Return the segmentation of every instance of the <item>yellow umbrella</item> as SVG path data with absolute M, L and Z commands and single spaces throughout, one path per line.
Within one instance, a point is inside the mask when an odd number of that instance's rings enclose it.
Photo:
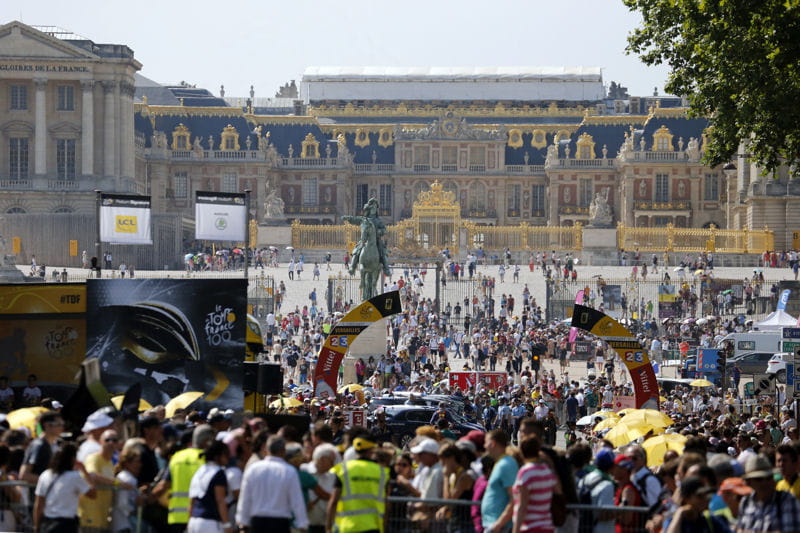
M 46 408 L 42 407 L 30 407 L 16 410 L 8 413 L 6 419 L 11 429 L 22 427 L 25 427 L 29 429 L 32 435 L 35 435 L 37 420 L 41 414 L 50 411 Z
M 286 408 L 297 407 L 303 405 L 303 402 L 294 397 L 284 398 L 286 397 L 282 397 L 270 403 L 269 406 L 273 408 Z
M 647 467 L 655 467 L 663 464 L 664 455 L 668 450 L 672 450 L 680 454 L 683 452 L 687 438 L 679 434 L 662 434 L 648 439 L 643 443 L 643 447 L 647 453 Z
M 203 396 L 203 392 L 193 391 L 189 391 L 181 394 L 170 400 L 165 407 L 165 415 L 167 419 L 173 417 L 177 409 L 184 409 L 187 407 L 199 398 Z
M 111 402 L 117 410 L 121 410 L 124 398 L 124 395 L 118 395 L 111 398 Z M 146 411 L 152 409 L 152 405 L 144 399 L 140 399 L 139 404 L 139 412 Z
M 610 429 L 614 427 L 620 423 L 620 419 L 617 417 L 608 417 L 600 422 L 594 426 L 593 431 L 598 432 L 596 431 L 601 431 L 605 429 Z
M 635 408 L 626 408 L 617 412 L 618 415 L 628 415 L 629 413 L 637 411 L 637 409 Z
M 343 386 L 339 388 L 337 392 L 340 394 L 346 394 L 353 393 L 364 388 L 362 385 L 356 384 L 349 384 Z
M 656 427 L 667 427 L 673 424 L 674 422 L 669 416 L 655 409 L 639 409 L 629 413 L 624 417 L 623 421 L 629 424 L 641 422 Z
M 712 387 L 713 383 L 708 380 L 704 379 L 696 379 L 690 383 L 690 386 L 695 387 Z
M 663 396 L 659 396 L 659 402 L 665 402 L 669 400 Z
M 636 422 L 629 424 L 623 420 L 613 427 L 603 438 L 610 441 L 616 447 L 624 446 L 646 435 L 653 430 L 653 426 L 642 422 Z

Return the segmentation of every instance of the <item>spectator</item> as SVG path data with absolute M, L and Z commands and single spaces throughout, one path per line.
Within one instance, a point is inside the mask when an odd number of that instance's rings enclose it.
M 94 498 L 96 493 L 93 487 L 74 467 L 84 468 L 76 460 L 77 448 L 71 443 L 65 445 L 53 455 L 48 469 L 43 472 L 39 477 L 36 485 L 33 518 L 35 531 L 67 533 L 77 533 L 79 529 L 78 508 L 79 497 L 82 495 L 88 498 Z
M 498 429 L 488 432 L 486 439 L 486 451 L 495 461 L 481 505 L 482 526 L 488 533 L 500 533 L 512 521 L 513 507 L 513 488 L 519 468 L 518 464 L 514 458 L 506 454 L 506 450 L 509 444 L 509 436 L 505 431 Z

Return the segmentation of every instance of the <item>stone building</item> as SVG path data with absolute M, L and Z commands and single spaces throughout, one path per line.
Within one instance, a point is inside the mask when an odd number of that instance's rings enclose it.
M 54 28 L 36 28 L 14 21 L 0 28 L 0 214 L 93 213 L 94 189 L 151 194 L 155 213 L 167 218 L 186 246 L 193 236 L 194 191 L 252 191 L 251 218 L 261 221 L 269 190 L 282 197 L 285 220 L 334 225 L 373 196 L 379 200 L 383 218 L 395 222 L 409 216 L 414 199 L 436 179 L 459 200 L 462 219 L 485 225 L 571 225 L 588 221 L 590 201 L 598 194 L 607 195 L 614 222 L 633 227 L 706 226 L 776 230 L 776 247 L 789 247 L 794 229 L 800 229 L 796 206 L 800 192 L 789 179 L 759 179 L 743 155 L 729 178 L 720 168 L 709 168 L 701 162 L 707 120 L 688 117 L 681 98 L 659 96 L 608 99 L 599 67 L 556 68 L 308 68 L 299 82 L 282 88 L 274 98 L 224 96 L 185 83 L 167 87 L 137 74 L 141 66 L 125 45 L 99 44 Z

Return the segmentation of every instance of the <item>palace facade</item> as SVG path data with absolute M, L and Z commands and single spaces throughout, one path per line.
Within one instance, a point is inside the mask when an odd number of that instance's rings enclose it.
M 174 218 L 184 239 L 193 235 L 194 191 L 252 191 L 251 217 L 261 222 L 268 190 L 277 190 L 283 200 L 285 218 L 312 224 L 339 224 L 342 215 L 355 213 L 369 197 L 376 197 L 387 222 L 409 217 L 414 199 L 437 180 L 458 199 L 462 218 L 481 225 L 570 225 L 587 222 L 594 195 L 607 195 L 615 221 L 630 227 L 676 226 L 762 229 L 766 223 L 774 231 L 776 248 L 791 248 L 794 229 L 800 229 L 800 187 L 784 176 L 768 181 L 742 156 L 729 174 L 701 163 L 707 120 L 689 117 L 680 97 L 607 97 L 600 68 L 450 68 L 432 69 L 311 67 L 306 70 L 298 86 L 287 85 L 273 98 L 228 98 L 189 85 L 165 86 L 136 74 L 141 66 L 128 46 L 97 43 L 62 31 L 12 22 L 0 28 L 0 214 L 94 213 L 94 189 L 151 194 L 155 213 Z

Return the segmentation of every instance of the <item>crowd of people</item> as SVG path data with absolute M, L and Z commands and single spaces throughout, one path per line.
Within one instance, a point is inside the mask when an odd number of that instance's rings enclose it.
M 473 296 L 436 312 L 435 302 L 424 296 L 427 268 L 407 267 L 383 288 L 401 292 L 404 311 L 387 321 L 385 352 L 356 361 L 352 383 L 360 385 L 331 398 L 313 398 L 312 381 L 317 352 L 344 309 L 327 309 L 313 289 L 308 304 L 266 315 L 263 357 L 281 363 L 285 373 L 284 399 L 298 400 L 263 413 L 179 410 L 169 418 L 161 405 L 143 413 L 134 425 L 109 407 L 92 413 L 80 427 L 65 428 L 60 403 L 44 397 L 32 375 L 23 404 L 46 406 L 35 428 L 13 427 L 9 420 L 0 422 L 0 478 L 30 485 L 3 485 L 0 500 L 0 531 L 28 521 L 43 531 L 227 531 L 244 527 L 254 531 L 492 531 L 669 532 L 800 531 L 800 447 L 793 400 L 785 395 L 759 396 L 746 406 L 737 381 L 732 388 L 679 386 L 662 394 L 659 407 L 670 421 L 626 442 L 605 439 L 613 424 L 598 427 L 634 390 L 623 362 L 605 343 L 584 333 L 571 338 L 569 324 L 549 322 L 526 284 L 515 282 L 514 276 L 502 280 L 477 269 L 480 253 L 462 265 L 448 263 L 449 282 L 467 275 L 480 278 Z M 747 327 L 733 316 L 713 320 L 665 323 L 641 330 L 639 339 L 655 359 L 687 342 L 710 347 L 727 333 Z M 428 424 L 416 428 L 413 439 L 401 439 L 383 407 L 387 398 L 405 398 L 413 406 L 434 393 L 446 398 Z M 448 371 L 506 371 L 506 379 L 498 386 L 479 378 L 465 391 L 450 385 Z M 680 438 L 682 448 L 652 449 L 647 441 L 659 435 Z M 0 401 L 6 409 L 16 408 L 6 380 L 0 379 Z M 305 416 L 303 424 L 275 425 L 273 414 Z M 461 417 L 485 429 L 459 433 L 453 420 Z M 573 259 L 541 255 L 538 261 L 557 261 L 559 270 Z M 590 344 L 590 351 L 577 363 L 576 343 Z M 363 425 L 349 423 L 355 409 L 366 414 Z M 277 301 L 294 285 L 280 281 Z

